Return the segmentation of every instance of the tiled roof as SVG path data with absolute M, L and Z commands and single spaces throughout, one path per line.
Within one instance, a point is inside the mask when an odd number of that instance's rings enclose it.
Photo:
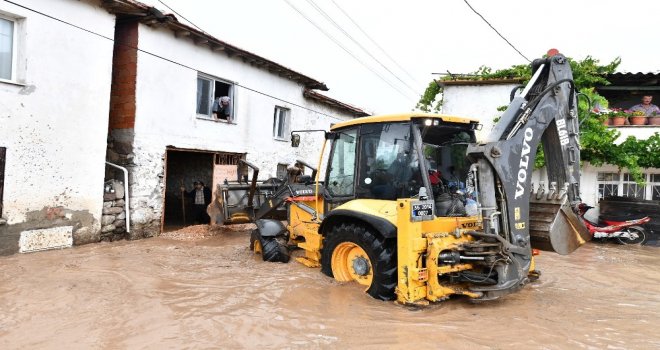
M 139 19 L 140 22 L 150 26 L 162 26 L 172 30 L 177 37 L 194 41 L 198 45 L 203 45 L 216 52 L 223 52 L 230 57 L 238 57 L 246 63 L 260 68 L 301 84 L 307 89 L 316 89 L 327 91 L 328 87 L 324 83 L 302 74 L 275 62 L 240 48 L 218 39 L 204 32 L 180 22 L 173 14 L 164 14 L 155 8 L 134 0 L 103 0 L 102 4 L 108 11 L 117 15 L 132 18 Z

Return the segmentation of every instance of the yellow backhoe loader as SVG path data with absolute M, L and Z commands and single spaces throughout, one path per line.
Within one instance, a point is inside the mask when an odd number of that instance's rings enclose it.
M 538 276 L 533 257 L 539 248 L 567 255 L 591 237 L 574 211 L 579 202 L 579 136 L 575 89 L 569 64 L 564 56 L 558 55 L 533 61 L 533 78 L 511 104 L 485 140 L 476 143 L 475 132 L 480 126 L 477 120 L 437 114 L 413 113 L 360 118 L 335 124 L 325 134 L 326 144 L 330 147 L 325 176 L 322 180 L 316 169 L 301 160 L 297 167 L 313 169 L 311 176 L 296 176 L 296 181 L 257 183 L 259 168 L 247 162 L 241 162 L 239 181 L 219 185 L 216 221 L 226 223 L 255 222 L 257 227 L 251 234 L 251 248 L 267 261 L 288 262 L 292 248 L 303 250 L 295 259 L 309 267 L 320 267 L 323 273 L 339 281 L 359 283 L 374 298 L 418 305 L 445 299 L 452 295 L 463 295 L 476 300 L 492 300 L 516 291 Z M 548 186 L 531 184 L 531 174 L 537 149 L 541 143 L 545 152 Z M 291 144 L 298 146 L 301 135 L 293 131 Z M 248 180 L 248 168 L 252 168 L 252 181 Z

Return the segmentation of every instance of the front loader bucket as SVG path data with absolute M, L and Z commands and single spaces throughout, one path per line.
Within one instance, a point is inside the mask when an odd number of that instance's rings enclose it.
M 590 240 L 591 236 L 579 217 L 573 211 L 566 195 L 562 195 L 559 199 L 554 193 L 549 196 L 543 193 L 536 192 L 531 194 L 530 203 L 530 235 L 532 247 L 546 251 L 552 251 L 562 255 L 570 254 L 580 246 Z

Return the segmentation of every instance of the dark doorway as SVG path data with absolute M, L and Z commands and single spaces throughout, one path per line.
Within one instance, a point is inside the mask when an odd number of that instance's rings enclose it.
M 176 150 L 168 150 L 166 157 L 166 180 L 163 225 L 162 232 L 170 231 L 182 228 L 183 226 L 195 224 L 195 218 L 193 214 L 193 203 L 192 199 L 182 195 L 181 188 L 182 184 L 188 192 L 194 189 L 193 181 L 201 181 L 210 189 L 213 181 L 214 153 Z

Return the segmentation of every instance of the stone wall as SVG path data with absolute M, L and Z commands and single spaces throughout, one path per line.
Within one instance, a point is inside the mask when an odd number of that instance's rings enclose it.
M 116 180 L 111 180 L 106 183 L 104 194 L 104 199 L 101 222 L 101 230 L 100 241 L 113 241 L 125 238 L 126 236 L 126 224 L 125 199 L 125 192 L 123 182 Z

